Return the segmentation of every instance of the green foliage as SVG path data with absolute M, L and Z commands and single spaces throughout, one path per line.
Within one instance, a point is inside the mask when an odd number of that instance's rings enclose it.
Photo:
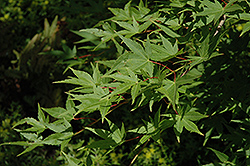
M 159 164 L 200 165 L 249 165 L 249 159 L 249 103 L 249 63 L 249 36 L 248 13 L 250 9 L 249 2 L 242 0 L 233 0 L 227 3 L 214 2 L 206 0 L 196 1 L 177 1 L 161 2 L 157 4 L 140 2 L 138 6 L 134 6 L 132 2 L 128 2 L 123 9 L 117 8 L 108 8 L 115 15 L 111 18 L 100 22 L 94 27 L 73 32 L 84 38 L 76 43 L 85 45 L 78 49 L 85 49 L 93 52 L 108 51 L 116 47 L 116 52 L 109 59 L 97 61 L 95 64 L 91 63 L 92 72 L 69 68 L 74 75 L 68 78 L 54 83 L 72 84 L 77 87 L 66 92 L 69 96 L 65 107 L 41 108 L 38 104 L 38 115 L 37 119 L 29 117 L 22 119 L 12 127 L 28 141 L 6 142 L 0 145 L 15 145 L 26 146 L 26 148 L 20 155 L 28 152 L 39 146 L 50 145 L 60 146 L 60 154 L 69 165 L 91 165 L 104 164 L 109 154 L 113 163 L 131 165 L 142 160 L 138 155 L 144 151 L 147 160 L 153 152 L 147 153 L 146 147 L 148 143 L 158 144 L 163 150 L 168 144 L 167 139 L 176 138 L 178 143 L 180 155 L 176 157 L 172 156 L 166 162 L 167 155 L 157 154 Z M 115 158 L 114 152 L 131 141 L 136 142 L 129 151 L 129 155 L 124 160 L 124 156 Z M 73 149 L 74 138 L 89 131 L 98 138 L 84 144 L 80 140 Z M 74 120 L 82 120 L 83 128 L 75 132 L 73 127 Z M 71 49 L 64 49 L 71 59 L 76 52 L 75 47 Z M 131 114 L 135 112 L 139 113 L 139 117 L 122 117 L 123 113 Z M 130 127 L 127 118 L 131 121 L 139 120 L 140 122 Z M 116 111 L 120 117 L 122 123 L 112 117 Z M 26 123 L 32 127 L 20 129 L 15 128 Z M 44 139 L 43 134 L 45 130 L 50 130 L 51 134 Z M 144 160 L 145 164 L 155 164 L 156 161 Z M 240 24 L 244 25 L 241 32 L 236 28 Z M 86 123 L 88 119 L 94 120 L 90 123 Z M 161 155 L 166 158 L 160 161 Z M 179 159 L 173 162 L 172 158 Z M 151 6 L 156 10 L 150 10 Z M 187 145 L 186 149 L 182 144 Z M 119 159 L 122 163 L 117 163 Z

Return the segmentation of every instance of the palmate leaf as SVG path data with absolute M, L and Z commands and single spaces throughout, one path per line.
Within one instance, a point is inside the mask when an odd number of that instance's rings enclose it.
M 167 51 L 167 52 L 169 55 L 173 55 L 177 54 L 178 51 L 177 40 L 174 46 L 172 46 L 172 45 L 165 37 L 160 34 L 163 44 L 163 45 Z
M 118 35 L 130 49 L 132 52 L 139 56 L 141 56 L 139 57 L 143 59 L 147 59 L 150 57 L 147 57 L 147 55 L 145 51 L 141 45 L 134 41 L 130 39 L 126 38 L 119 34 Z
M 203 0 L 205 1 L 202 1 L 202 4 L 206 6 L 206 9 L 205 7 L 203 12 L 200 12 L 194 15 L 195 16 L 202 16 L 213 15 L 213 18 L 214 22 L 217 22 L 222 15 L 223 15 L 224 11 L 222 5 L 216 0 L 215 1 L 215 3 L 211 2 L 207 0 Z
M 212 54 L 210 53 L 209 52 L 209 34 L 205 39 L 201 44 L 201 45 L 197 51 L 202 58 L 208 59 L 209 54 Z
M 174 127 L 179 134 L 180 135 L 177 135 L 177 138 L 179 139 L 178 137 L 179 137 L 183 130 L 183 127 L 185 127 L 188 131 L 193 132 L 195 132 L 203 136 L 205 135 L 201 133 L 198 128 L 193 122 L 186 118 L 185 119 L 185 115 L 183 118 L 180 116 L 176 116 L 176 125 L 175 123 Z M 179 142 L 179 140 L 177 141 Z
M 164 37 L 164 36 L 160 34 L 162 41 L 163 45 L 154 44 L 150 44 L 150 45 L 152 49 L 152 53 L 148 55 L 150 55 L 150 59 L 154 60 L 155 61 L 162 61 L 164 62 L 173 58 L 177 56 L 178 55 L 183 53 L 183 49 L 179 50 L 178 49 L 177 39 L 176 41 L 174 45 L 174 47 L 171 42 Z
M 179 97 L 178 93 L 177 88 L 178 90 L 177 84 L 175 82 L 168 80 L 164 80 L 163 87 L 162 87 L 155 90 L 165 95 L 171 103 L 173 106 L 174 110 L 176 110 L 176 104 L 178 101 L 178 95 Z
M 182 133 L 183 129 L 183 127 L 188 130 L 188 131 L 197 133 L 203 136 L 204 136 L 204 134 L 200 132 L 196 124 L 191 121 L 197 121 L 201 119 L 209 117 L 206 115 L 204 115 L 198 112 L 196 112 L 197 108 L 186 106 L 188 107 L 181 107 L 183 108 L 178 110 L 178 111 L 180 115 L 176 115 L 175 121 L 176 119 L 176 124 L 174 125 L 175 131 L 178 141 L 179 143 L 180 139 L 180 134 Z
M 116 125 L 106 118 L 107 121 L 109 125 L 110 131 L 102 129 L 96 129 L 88 127 L 84 128 L 86 129 L 105 139 L 105 140 L 96 141 L 87 146 L 87 147 L 92 148 L 99 148 L 106 149 L 119 145 L 123 140 L 125 136 L 125 128 L 123 123 L 121 129 L 119 129 Z
M 230 2 L 224 7 L 216 0 L 215 1 L 214 3 L 210 1 L 206 0 L 203 0 L 202 3 L 202 4 L 206 6 L 203 11 L 196 14 L 193 16 L 211 16 L 212 14 L 214 22 L 217 22 L 223 14 L 227 13 L 228 12 L 232 12 L 238 10 L 242 10 L 241 6 L 237 5 L 239 4 L 233 4 L 238 0 L 230 0 Z
M 139 33 L 139 25 L 134 18 L 133 16 L 133 24 L 131 25 L 130 23 L 126 22 L 115 21 L 114 19 L 115 24 L 116 23 L 127 30 L 128 30 L 129 33 L 134 34 Z
M 112 63 L 111 68 L 105 75 L 109 75 L 110 74 L 114 71 L 119 69 L 125 66 L 128 59 L 129 55 L 133 54 L 131 53 L 126 52 L 124 53 L 116 59 L 114 63 Z M 105 62 L 104 60 L 104 63 L 102 61 L 99 63 L 102 63 L 105 65 L 106 60 Z
M 173 120 L 169 120 L 165 119 L 161 121 L 160 120 L 160 111 L 158 111 L 155 116 L 153 123 L 148 122 L 144 121 L 144 122 L 146 126 L 142 126 L 131 130 L 126 131 L 140 134 L 145 134 L 139 141 L 134 150 L 141 146 L 143 144 L 151 138 L 155 141 L 158 141 L 160 137 L 160 133 L 164 130 L 174 125 L 175 121 Z
M 111 133 L 110 136 L 112 139 L 113 140 L 118 144 L 121 143 L 125 135 L 125 128 L 123 122 L 120 130 L 116 125 L 106 118 L 107 122 L 108 122 Z
M 95 86 L 95 82 L 91 76 L 86 72 L 83 71 L 75 70 L 72 68 L 70 68 L 77 78 L 73 78 L 67 79 L 61 81 L 57 81 L 53 83 L 67 83 L 72 84 L 79 85 L 85 88 L 90 87 L 91 87 Z
M 125 6 L 124 10 L 119 8 L 108 8 L 115 16 L 110 19 L 119 20 L 129 20 L 131 19 L 129 10 L 131 1 L 129 1 Z
M 149 56 L 146 52 L 141 45 L 134 41 L 130 39 L 124 37 L 118 34 L 118 35 L 130 49 L 134 54 L 130 54 L 128 55 L 128 59 L 126 63 L 126 64 L 132 71 L 136 71 L 142 69 L 143 69 L 148 72 L 149 75 L 152 75 L 153 71 L 153 68 L 154 64 L 149 60 Z
M 39 133 L 43 132 L 46 128 L 45 124 L 40 122 L 33 118 L 25 118 L 21 120 L 16 123 L 13 127 L 14 128 L 18 126 L 19 125 L 21 125 L 26 123 L 33 126 L 34 127 L 32 127 L 21 131 L 33 131 Z

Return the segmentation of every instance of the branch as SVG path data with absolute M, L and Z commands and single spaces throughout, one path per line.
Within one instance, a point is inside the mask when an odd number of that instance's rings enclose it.
M 214 35 L 212 36 L 216 36 L 221 28 L 225 22 L 226 18 L 226 15 L 223 15 L 223 18 L 220 22 Z

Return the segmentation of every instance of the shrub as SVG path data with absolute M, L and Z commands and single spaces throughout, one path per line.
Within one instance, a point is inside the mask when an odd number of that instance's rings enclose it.
M 1 144 L 5 145 L 9 144 L 27 146 L 21 155 L 43 145 L 53 145 L 60 146 L 61 155 L 69 165 L 90 165 L 105 164 L 105 157 L 109 156 L 113 163 L 117 164 L 132 165 L 136 160 L 140 161 L 140 153 L 145 154 L 145 164 L 160 164 L 165 162 L 167 155 L 160 161 L 162 154 L 158 154 L 158 159 L 148 161 L 154 151 L 147 148 L 148 144 L 154 142 L 164 147 L 169 144 L 166 140 L 175 138 L 180 145 L 176 146 L 177 152 L 170 158 L 175 162 L 167 164 L 192 165 L 249 165 L 249 159 L 249 108 L 249 57 L 249 12 L 250 6 L 248 2 L 243 0 L 226 2 L 210 1 L 206 0 L 196 1 L 175 1 L 152 3 L 148 6 L 141 1 L 137 7 L 128 2 L 123 9 L 117 8 L 108 8 L 115 16 L 101 22 L 93 28 L 85 29 L 75 33 L 84 38 L 77 43 L 84 43 L 83 49 L 89 49 L 93 51 L 92 56 L 98 52 L 109 53 L 111 49 L 116 48 L 116 52 L 105 60 L 91 63 L 93 73 L 69 68 L 75 76 L 56 82 L 76 85 L 77 87 L 67 92 L 69 96 L 65 107 L 41 108 L 38 104 L 38 115 L 37 119 L 29 117 L 23 119 L 12 127 L 28 140 Z M 86 136 L 89 132 L 101 138 L 87 139 L 85 143 L 79 140 L 79 136 Z M 124 152 L 128 151 L 129 155 L 116 155 L 117 150 L 127 145 L 133 146 L 133 150 L 125 147 Z M 76 121 L 80 121 L 83 128 L 76 132 L 73 126 Z M 27 123 L 32 127 L 23 130 L 16 128 Z M 43 132 L 49 130 L 54 133 L 44 137 Z M 243 26 L 242 30 L 239 26 Z

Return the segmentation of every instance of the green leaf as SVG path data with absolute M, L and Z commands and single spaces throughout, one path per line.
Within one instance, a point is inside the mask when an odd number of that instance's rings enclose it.
M 205 10 L 194 15 L 195 16 L 204 16 L 213 15 L 213 18 L 214 22 L 217 22 L 221 16 L 222 16 L 224 12 L 223 8 L 220 3 L 216 0 L 215 1 L 215 3 L 211 2 L 207 0 L 203 0 L 202 3 L 202 4 L 206 6 L 207 7 L 203 9 Z
M 108 139 L 110 135 L 110 131 L 102 129 L 91 128 L 89 127 L 85 127 L 85 129 L 90 131 L 104 139 Z
M 69 95 L 66 101 L 66 109 L 68 113 L 73 115 L 74 114 L 76 113 L 75 106 L 75 104 L 70 96 Z
M 38 135 L 34 133 L 28 133 L 20 132 L 20 135 L 24 136 L 27 140 L 32 141 L 38 141 Z
M 97 62 L 95 67 L 91 62 L 91 64 L 93 71 L 93 79 L 96 85 L 97 84 L 101 84 L 101 74 L 98 67 L 98 63 Z
M 152 22 L 159 27 L 169 36 L 173 38 L 181 37 L 181 36 L 170 29 L 163 25 L 159 24 L 155 22 Z
M 34 144 L 33 144 L 27 148 L 21 153 L 17 155 L 17 157 L 22 155 L 33 150 L 34 149 L 39 146 L 44 146 L 42 144 L 36 143 Z
M 147 55 L 147 57 L 150 57 L 152 53 L 152 49 L 150 41 L 149 36 L 147 36 L 147 42 L 146 40 L 145 44 L 144 48 L 145 46 L 145 51 Z
M 169 55 L 174 55 L 178 52 L 177 41 L 173 47 L 172 44 L 164 37 L 160 34 L 163 44 L 163 45 L 168 52 Z
M 110 109 L 111 101 L 110 99 L 106 98 L 102 100 L 103 105 L 100 107 L 100 115 L 101 113 L 102 122 L 104 122 L 104 119 L 107 114 L 109 109 Z
M 248 21 L 250 21 L 250 14 L 248 13 L 239 13 L 240 19 Z M 238 18 L 237 16 L 236 18 Z
M 148 60 L 147 59 L 149 58 L 145 57 L 146 55 L 146 53 L 141 45 L 134 41 L 130 39 L 126 38 L 119 34 L 118 35 L 130 49 L 132 52 L 139 56 L 140 56 L 140 58 Z
M 238 10 L 242 10 L 242 7 L 238 4 L 233 4 L 239 0 L 230 0 L 228 4 L 226 5 L 224 9 L 224 13 L 231 12 Z
M 108 95 L 103 99 L 109 98 L 116 95 L 124 93 L 134 85 L 134 83 L 124 83 L 120 85 L 109 95 Z
M 39 133 L 43 132 L 46 128 L 45 125 L 39 122 L 33 118 L 25 118 L 21 120 L 16 123 L 13 127 L 14 128 L 19 125 L 26 123 L 33 126 L 33 127 L 23 130 L 24 131 L 33 131 Z
M 126 62 L 128 58 L 131 53 L 125 53 L 123 54 L 117 58 L 115 62 L 112 66 L 111 69 L 105 74 L 107 75 L 120 68 L 120 67 L 124 67 Z
M 184 115 L 185 118 L 190 120 L 193 121 L 197 121 L 201 119 L 209 117 L 206 115 L 204 115 L 198 112 L 193 111 L 195 110 L 191 110 Z
M 76 159 L 76 158 L 69 156 L 62 151 L 62 153 L 65 157 L 67 159 L 68 163 L 69 166 L 79 166 L 77 165 L 81 162 Z
M 189 120 L 184 117 L 181 121 L 182 125 L 189 131 L 191 132 L 195 132 L 203 136 L 205 135 L 201 133 L 198 128 L 193 122 Z
M 181 120 L 182 120 L 180 116 L 177 116 L 175 126 L 174 124 L 174 128 L 175 128 L 177 132 L 181 134 L 183 130 L 183 124 Z
M 131 69 L 131 70 L 136 72 L 142 70 L 146 71 L 151 78 L 153 75 L 154 64 L 148 59 L 142 58 L 138 56 L 135 54 L 131 54 L 129 57 L 129 58 L 126 63 L 127 67 Z
M 70 121 L 71 120 L 73 119 L 73 114 L 72 110 L 67 110 L 61 107 L 55 107 L 51 108 L 41 108 L 50 115 L 55 118 L 61 119 L 65 118 L 65 119 Z
M 209 34 L 203 42 L 202 42 L 200 47 L 197 51 L 202 58 L 206 58 L 207 59 L 209 55 L 209 51 L 208 53 L 209 47 Z
M 58 133 L 52 134 L 45 138 L 42 142 L 43 144 L 52 145 L 58 145 L 62 144 L 63 141 L 66 140 L 70 139 L 73 135 L 73 133 L 71 132 L 65 132 L 63 133 Z
M 134 103 L 136 98 L 138 95 L 141 88 L 140 84 L 134 84 L 136 85 L 132 86 L 131 90 L 132 104 Z
M 228 161 L 229 157 L 225 154 L 212 148 L 207 148 L 214 152 L 221 162 L 225 162 L 224 163 Z
M 14 145 L 25 146 L 29 146 L 33 144 L 33 143 L 28 142 L 24 141 L 18 141 L 14 142 L 7 142 L 0 144 L 0 146 L 7 145 Z
M 160 121 L 159 125 L 159 129 L 164 130 L 173 126 L 174 125 L 176 121 L 173 120 L 169 120 L 165 119 L 161 121 Z
M 178 86 L 186 84 L 189 84 L 194 82 L 196 78 L 200 77 L 202 74 L 202 73 L 195 68 L 193 68 L 184 75 L 176 80 L 176 82 L 178 85 Z
M 154 124 L 155 128 L 158 128 L 160 120 L 160 119 L 161 105 L 158 110 L 155 114 L 154 119 Z
M 124 124 L 122 122 L 122 127 L 121 127 L 122 129 L 121 130 L 112 122 L 106 118 L 107 122 L 108 122 L 111 133 L 111 135 L 110 135 L 113 140 L 118 144 L 118 143 L 122 142 L 125 132 Z
M 139 141 L 135 148 L 133 149 L 135 150 L 147 141 L 148 141 L 149 137 L 150 138 L 152 137 L 149 135 L 144 135 Z
M 95 85 L 94 81 L 90 75 L 86 72 L 78 70 L 74 70 L 73 68 L 70 68 L 77 77 L 88 84 L 89 85 L 95 86 L 93 85 Z
M 178 99 L 178 94 L 177 87 L 175 82 L 169 80 L 165 80 L 163 85 L 164 85 L 163 87 L 156 89 L 156 90 L 165 95 L 172 104 L 174 109 L 176 110 L 175 106 L 176 102 Z
M 88 148 L 93 148 L 108 149 L 114 147 L 118 145 L 114 140 L 110 139 L 105 139 L 107 140 L 101 140 L 92 142 L 91 144 L 86 146 Z
M 29 117 L 25 118 L 17 122 L 13 127 L 14 128 L 19 125 L 26 123 L 34 126 L 41 126 L 41 127 L 45 126 L 33 118 L 27 118 Z
M 247 22 L 244 26 L 242 31 L 240 35 L 240 37 L 244 35 L 242 34 L 244 34 L 248 31 L 250 30 L 250 21 L 248 22 Z
M 121 55 L 122 55 L 123 49 L 123 48 L 116 40 L 112 38 L 112 40 L 114 43 L 117 49 L 117 52 Z
M 140 127 L 126 131 L 129 132 L 141 134 L 146 134 L 147 132 L 147 130 L 145 126 L 142 126 Z
M 148 21 L 144 22 L 143 24 L 139 25 L 139 31 L 140 33 L 148 28 L 152 23 L 149 19 Z
M 130 83 L 133 82 L 131 83 L 135 82 L 133 83 L 137 82 L 137 79 L 132 78 L 127 75 L 124 75 L 117 73 L 107 76 L 103 76 L 105 77 L 109 77 L 114 79 L 118 81 L 121 81 L 126 83 Z
M 45 118 L 45 116 L 41 108 L 39 102 L 38 104 L 38 120 L 43 123 L 48 123 Z
M 71 124 L 64 118 L 65 119 L 61 119 L 56 121 L 52 123 L 47 124 L 46 127 L 47 127 L 51 130 L 55 132 L 60 133 L 66 130 L 71 127 Z

